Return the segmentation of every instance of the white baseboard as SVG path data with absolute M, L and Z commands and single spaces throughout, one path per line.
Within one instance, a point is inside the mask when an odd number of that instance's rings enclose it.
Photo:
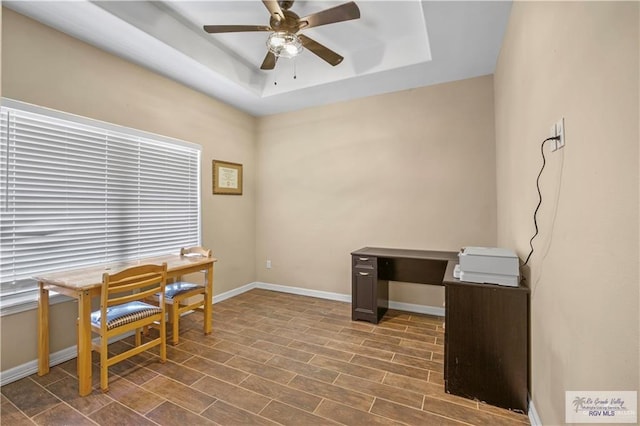
M 38 360 L 36 359 L 10 369 L 0 372 L 0 385 L 4 386 L 5 385 L 23 378 L 35 373 L 38 371 Z M 76 357 L 77 355 L 77 350 L 75 345 L 64 349 L 51 354 L 50 355 L 50 365 L 53 366 L 67 361 Z
M 36 359 L 10 369 L 0 372 L 0 386 L 11 383 L 38 372 L 38 360 Z M 75 345 L 50 354 L 49 361 L 50 367 L 60 364 L 77 357 L 77 346 Z M 109 344 L 133 335 L 133 331 L 131 331 L 121 335 L 113 337 L 108 340 Z M 99 338 L 95 338 L 94 343 L 99 343 Z
M 315 290 L 262 282 L 253 282 L 218 295 L 214 296 L 213 303 L 218 303 L 236 296 L 255 288 L 319 298 L 350 303 L 352 295 Z M 36 359 L 4 371 L 0 372 L 0 385 L 4 385 L 28 376 L 38 371 L 38 361 Z M 412 312 L 429 314 L 433 315 L 444 316 L 444 308 L 422 305 L 412 304 L 390 301 L 389 308 Z M 54 366 L 74 358 L 77 356 L 77 349 L 75 345 L 53 353 L 50 356 L 50 366 Z M 115 341 L 133 334 L 131 332 L 113 340 Z
M 441 307 L 437 307 L 425 305 L 412 304 L 399 302 L 389 301 L 389 308 L 399 310 L 412 312 L 432 315 L 444 317 L 445 315 L 445 308 Z
M 543 424 L 536 410 L 532 399 L 529 396 L 529 408 L 528 417 L 531 424 L 531 426 L 543 426 Z
M 215 295 L 213 299 L 213 304 L 218 303 L 241 294 L 250 290 L 256 287 L 256 283 L 254 282 L 228 291 L 218 295 Z
M 255 288 L 259 288 L 269 290 L 320 298 L 351 303 L 352 298 L 350 294 L 345 294 L 321 291 L 295 287 L 274 284 L 261 282 L 255 282 Z M 445 308 L 431 306 L 405 303 L 401 302 L 389 301 L 389 308 L 406 311 L 440 316 L 444 316 L 445 312 Z
M 351 303 L 351 295 L 309 289 L 261 282 L 254 282 L 256 288 L 265 289 L 280 292 L 300 295 L 313 297 L 330 300 L 346 302 Z

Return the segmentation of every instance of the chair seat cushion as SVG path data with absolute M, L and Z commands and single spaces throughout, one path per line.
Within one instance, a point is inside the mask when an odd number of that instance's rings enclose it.
M 177 282 L 170 284 L 165 287 L 165 297 L 172 300 L 175 296 L 191 291 L 195 289 L 203 289 L 204 287 L 199 285 L 187 282 Z
M 138 301 L 128 303 L 107 308 L 107 329 L 111 330 L 112 329 L 135 321 L 155 315 L 160 314 L 162 311 L 160 307 Z M 96 311 L 91 313 L 91 322 L 98 327 L 101 325 L 101 311 Z

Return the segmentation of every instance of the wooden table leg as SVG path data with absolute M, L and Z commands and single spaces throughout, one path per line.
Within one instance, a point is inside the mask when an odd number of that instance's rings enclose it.
M 207 335 L 212 332 L 212 315 L 213 293 L 213 285 L 214 273 L 213 262 L 207 269 L 206 283 L 207 289 L 205 297 L 206 297 L 204 308 L 204 334 Z
M 79 384 L 79 392 L 80 396 L 85 396 L 90 394 L 92 390 L 92 381 L 91 354 L 92 350 L 90 317 L 91 311 L 91 298 L 89 292 L 85 291 L 81 291 L 78 300 L 78 326 L 77 369 Z
M 38 375 L 41 376 L 49 373 L 49 295 L 49 291 L 45 289 L 43 283 L 39 282 L 38 318 Z

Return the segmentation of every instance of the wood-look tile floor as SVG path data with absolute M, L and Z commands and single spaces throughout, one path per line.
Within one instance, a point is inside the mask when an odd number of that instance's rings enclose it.
M 356 425 L 387 424 L 428 425 L 514 425 L 529 424 L 527 416 L 444 393 L 443 387 L 443 318 L 390 310 L 379 325 L 351 321 L 351 305 L 346 303 L 256 289 L 214 305 L 214 332 L 207 337 L 202 334 L 202 312 L 196 312 L 181 318 L 180 345 L 168 348 L 168 361 L 162 365 L 155 354 L 144 353 L 110 368 L 110 388 L 107 394 L 99 390 L 98 358 L 94 356 L 94 392 L 86 397 L 78 397 L 74 359 L 53 368 L 47 376 L 39 377 L 35 374 L 2 387 L 0 424 L 6 425 L 202 425 L 328 425 L 333 424 Z M 117 353 L 133 341 L 129 338 L 110 345 L 110 350 Z

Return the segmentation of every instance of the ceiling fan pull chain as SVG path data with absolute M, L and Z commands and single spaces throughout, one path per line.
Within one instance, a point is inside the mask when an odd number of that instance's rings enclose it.
M 296 64 L 296 59 L 294 56 L 293 61 L 293 71 L 294 69 L 293 78 L 294 80 L 297 79 Z

